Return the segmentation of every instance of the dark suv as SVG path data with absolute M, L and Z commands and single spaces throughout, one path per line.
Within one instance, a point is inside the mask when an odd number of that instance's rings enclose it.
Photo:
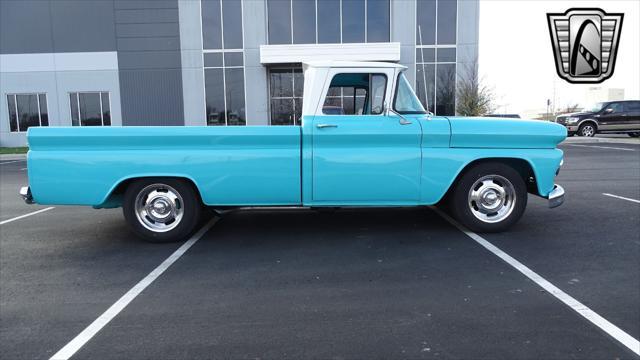
M 580 136 L 594 137 L 596 133 L 626 133 L 632 137 L 640 137 L 640 101 L 634 100 L 629 101 L 613 101 L 596 103 L 595 105 L 587 108 L 581 112 L 556 116 L 556 122 L 565 126 L 570 137 L 577 133 Z

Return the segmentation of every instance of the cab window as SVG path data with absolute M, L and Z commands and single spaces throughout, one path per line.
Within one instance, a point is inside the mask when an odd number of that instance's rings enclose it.
M 335 75 L 332 80 L 326 95 L 322 110 L 324 115 L 382 115 L 386 89 L 387 79 L 384 74 L 356 73 L 341 73 Z
M 610 114 L 623 112 L 623 107 L 621 103 L 612 103 L 608 105 L 605 110 L 605 113 Z

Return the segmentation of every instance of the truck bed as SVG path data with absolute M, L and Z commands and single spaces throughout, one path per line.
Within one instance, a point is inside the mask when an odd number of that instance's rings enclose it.
M 250 126 L 244 127 L 128 127 L 96 128 L 84 127 L 30 128 L 28 134 L 30 150 L 28 154 L 28 169 L 31 190 L 34 200 L 40 204 L 88 205 L 96 207 L 119 206 L 118 199 L 110 196 L 120 184 L 132 178 L 158 176 L 171 176 L 189 179 L 199 190 L 203 202 L 208 205 L 226 206 L 257 205 L 301 205 L 301 129 L 297 126 Z

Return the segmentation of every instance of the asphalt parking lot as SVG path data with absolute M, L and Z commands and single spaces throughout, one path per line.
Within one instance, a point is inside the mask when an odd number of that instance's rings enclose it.
M 587 308 L 635 341 L 640 337 L 640 146 L 633 143 L 565 143 L 565 164 L 558 178 L 568 194 L 563 207 L 548 210 L 545 200 L 531 196 L 524 218 L 507 233 L 480 235 L 485 240 L 538 275 L 542 280 L 535 281 L 447 221 L 433 209 L 350 209 L 324 214 L 312 210 L 240 211 L 225 214 L 207 232 L 113 316 L 93 336 L 81 339 L 73 358 L 101 359 L 108 358 L 345 358 L 638 359 L 636 353 L 620 341 L 619 332 L 597 326 L 578 313 Z M 119 209 L 103 210 L 75 207 L 55 207 L 21 219 L 15 218 L 48 207 L 24 205 L 15 192 L 26 180 L 25 161 L 0 161 L 0 359 L 49 358 L 70 342 L 184 244 L 149 244 L 136 239 L 127 229 Z M 544 279 L 584 306 L 571 307 L 538 284 Z

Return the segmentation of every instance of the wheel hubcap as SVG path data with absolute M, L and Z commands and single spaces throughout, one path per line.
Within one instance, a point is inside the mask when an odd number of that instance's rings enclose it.
M 183 202 L 182 198 L 178 192 L 170 186 L 163 184 L 153 184 L 146 187 L 138 193 L 135 203 L 136 216 L 141 224 L 146 228 L 154 232 L 164 232 L 174 229 L 181 221 L 184 213 Z
M 480 220 L 487 223 L 494 223 L 499 222 L 507 218 L 512 212 L 515 206 L 516 199 L 515 194 L 515 189 L 511 182 L 505 178 L 499 175 L 488 175 L 477 180 L 470 189 L 468 197 L 468 205 L 473 215 Z
M 594 132 L 594 131 L 593 127 L 589 126 L 585 126 L 583 129 L 583 135 L 586 136 L 592 136 Z

